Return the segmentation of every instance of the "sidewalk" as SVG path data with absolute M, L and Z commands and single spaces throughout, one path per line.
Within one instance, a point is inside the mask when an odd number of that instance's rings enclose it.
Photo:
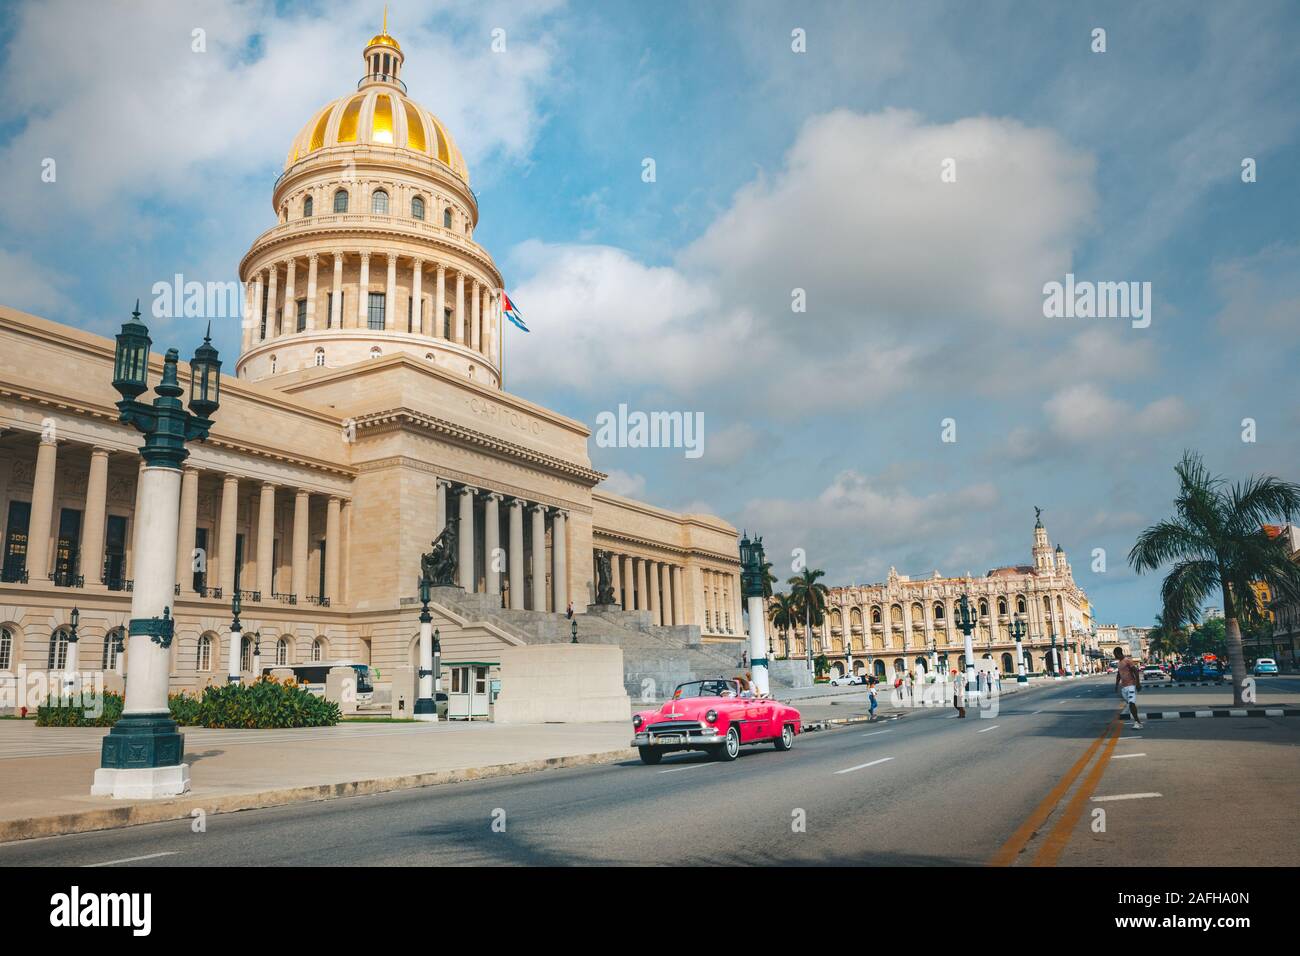
M 0 720 L 0 842 L 190 817 L 193 809 L 214 813 L 402 789 L 567 766 L 613 762 L 634 756 L 627 722 L 588 724 L 498 725 L 486 723 L 346 723 L 330 728 L 260 731 L 185 729 L 185 762 L 191 766 L 192 791 L 171 801 L 138 801 L 91 798 L 89 791 L 105 729 L 37 728 L 33 720 Z

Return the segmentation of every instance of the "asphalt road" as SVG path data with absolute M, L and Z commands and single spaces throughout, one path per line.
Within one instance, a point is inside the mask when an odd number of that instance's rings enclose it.
M 658 767 L 634 761 L 209 817 L 203 833 L 182 821 L 0 845 L 0 865 L 281 866 L 301 865 L 692 864 L 801 864 L 952 865 L 1075 863 L 1109 866 L 1198 864 L 1209 848 L 1218 864 L 1299 863 L 1294 786 L 1300 775 L 1300 718 L 1241 718 L 1148 722 L 1140 732 L 1119 727 L 1112 678 L 1098 677 L 1043 686 L 1003 699 L 997 715 L 956 719 L 948 709 L 914 712 L 898 720 L 802 735 L 788 754 L 762 744 L 727 765 L 693 753 L 667 757 Z M 1156 792 L 1162 795 L 1107 803 L 1114 825 L 1096 833 L 1093 796 Z M 1218 760 L 1264 763 L 1270 772 L 1241 775 L 1235 763 L 1222 775 L 1213 772 Z M 1143 813 L 1163 822 L 1162 839 L 1146 840 Z M 1178 753 L 1162 770 L 1153 755 L 1176 745 Z M 1236 819 L 1248 816 L 1254 829 L 1232 837 Z M 1168 699 L 1144 694 L 1143 709 L 1160 709 Z M 1300 690 L 1295 679 L 1280 678 L 1276 686 Z M 1190 787 L 1196 797 L 1180 801 L 1178 787 Z M 1184 838 L 1192 838 L 1200 850 L 1187 856 Z

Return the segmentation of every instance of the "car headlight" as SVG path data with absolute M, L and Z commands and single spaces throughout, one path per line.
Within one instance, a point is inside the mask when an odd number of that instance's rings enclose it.
M 705 719 L 710 723 L 714 723 L 717 719 L 717 714 L 716 710 L 710 709 L 705 715 Z
M 632 722 L 635 729 L 639 729 L 643 723 L 643 718 L 638 714 L 632 718 Z

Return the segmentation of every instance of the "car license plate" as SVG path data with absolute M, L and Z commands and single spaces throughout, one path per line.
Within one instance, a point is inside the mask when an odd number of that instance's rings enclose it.
M 661 735 L 656 738 L 656 742 L 662 744 L 681 744 L 684 740 L 682 735 Z

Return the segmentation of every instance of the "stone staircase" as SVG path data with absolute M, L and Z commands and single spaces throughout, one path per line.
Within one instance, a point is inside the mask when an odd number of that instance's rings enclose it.
M 741 638 L 729 645 L 702 643 L 698 625 L 664 626 L 653 624 L 650 611 L 625 611 L 615 606 L 592 606 L 576 617 L 579 642 L 617 645 L 623 649 L 625 689 L 634 702 L 665 700 L 679 683 L 696 679 L 741 674 L 740 659 L 746 643 Z M 434 587 L 431 602 L 469 620 L 489 623 L 529 644 L 566 643 L 572 639 L 571 623 L 564 614 L 500 608 L 500 595 L 468 593 L 458 588 Z

